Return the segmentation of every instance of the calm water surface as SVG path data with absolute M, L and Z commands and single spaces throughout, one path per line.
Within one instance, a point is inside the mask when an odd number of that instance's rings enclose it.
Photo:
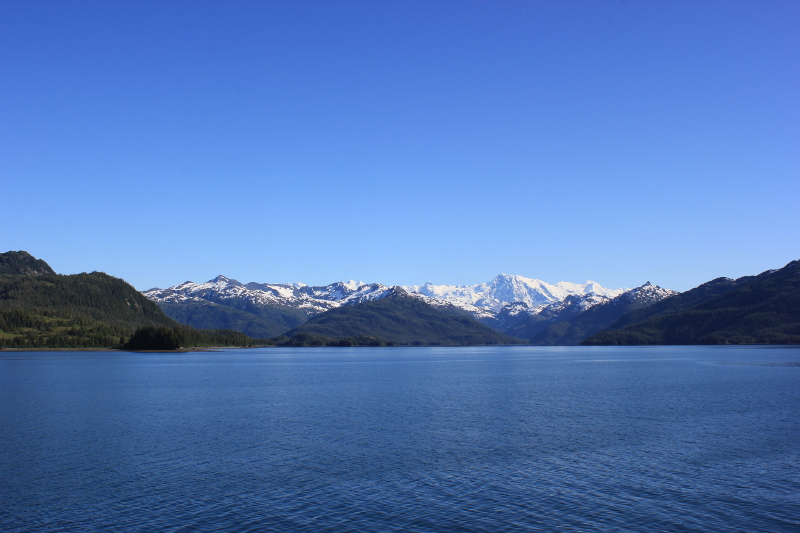
M 450 348 L 261 349 L 183 354 L 143 354 L 74 352 L 0 353 L 0 531 L 172 531 L 446 532 L 555 531 L 800 531 L 800 349 L 780 347 L 664 347 L 590 348 Z

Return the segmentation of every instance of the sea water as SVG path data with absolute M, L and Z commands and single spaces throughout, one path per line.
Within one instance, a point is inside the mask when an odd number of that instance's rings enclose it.
M 323 532 L 680 531 L 800 531 L 800 347 L 476 347 L 472 348 L 275 348 L 188 353 L 60 352 L 0 352 L 0 531 Z

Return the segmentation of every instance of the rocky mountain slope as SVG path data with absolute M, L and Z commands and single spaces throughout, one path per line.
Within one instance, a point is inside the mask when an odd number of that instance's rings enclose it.
M 607 328 L 625 314 L 638 309 L 646 308 L 658 302 L 678 294 L 676 291 L 662 288 L 648 282 L 643 285 L 606 301 L 593 306 L 578 314 L 569 320 L 556 322 L 534 335 L 530 340 L 531 344 L 544 345 L 576 345 L 585 339 Z
M 529 339 L 552 325 L 569 320 L 595 306 L 610 301 L 610 297 L 594 294 L 567 296 L 564 300 L 555 302 L 542 308 L 531 309 L 521 303 L 505 306 L 497 316 L 497 324 L 488 324 L 496 329 L 516 338 Z

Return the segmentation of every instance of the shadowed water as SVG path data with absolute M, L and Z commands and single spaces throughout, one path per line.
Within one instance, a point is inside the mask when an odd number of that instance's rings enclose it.
M 260 349 L 182 354 L 74 353 L 0 353 L 0 531 L 210 531 L 408 532 L 486 531 L 800 531 L 800 349 L 780 347 L 703 347 L 591 348 L 451 348 Z

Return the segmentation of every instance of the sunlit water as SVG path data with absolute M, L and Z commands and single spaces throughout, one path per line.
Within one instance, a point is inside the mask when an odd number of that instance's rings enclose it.
M 0 531 L 307 531 L 312 532 L 585 531 L 800 531 L 800 348 L 750 347 L 440 348 L 268 349 L 180 354 L 0 352 Z

